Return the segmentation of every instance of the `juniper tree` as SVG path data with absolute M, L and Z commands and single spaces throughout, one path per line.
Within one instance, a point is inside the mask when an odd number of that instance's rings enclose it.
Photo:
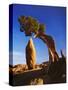
M 21 32 L 24 32 L 26 36 L 32 36 L 34 33 L 34 36 L 40 38 L 45 44 L 46 42 L 47 47 L 48 45 L 49 56 L 49 60 L 50 64 L 52 62 L 58 61 L 59 57 L 56 51 L 55 44 L 54 40 L 53 40 L 52 36 L 45 34 L 45 25 L 41 23 L 37 22 L 39 21 L 37 20 L 34 18 L 33 18 L 30 16 L 26 17 L 28 16 L 20 16 L 18 19 L 18 20 L 20 24 L 20 28 Z

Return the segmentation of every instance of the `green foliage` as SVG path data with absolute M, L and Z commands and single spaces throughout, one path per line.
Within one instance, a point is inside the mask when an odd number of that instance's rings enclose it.
M 28 19 L 28 26 L 27 24 L 28 28 L 26 29 L 31 29 L 31 31 L 37 31 L 39 28 L 39 23 L 37 22 L 38 21 L 29 16 Z
M 44 24 L 40 24 L 39 29 L 39 31 L 44 32 L 45 31 L 45 27 Z
M 36 21 L 38 20 L 32 19 L 32 26 L 36 32 L 39 28 L 39 23 Z
M 21 18 L 20 16 L 18 20 L 20 24 L 21 31 L 24 31 L 26 35 L 26 32 L 28 35 L 29 32 L 31 36 L 31 33 L 37 33 L 39 31 L 40 32 L 44 32 L 45 29 L 44 24 L 41 24 L 35 19 L 30 16 L 26 17 L 27 16 L 21 16 Z M 28 33 L 27 33 L 27 32 L 28 32 Z

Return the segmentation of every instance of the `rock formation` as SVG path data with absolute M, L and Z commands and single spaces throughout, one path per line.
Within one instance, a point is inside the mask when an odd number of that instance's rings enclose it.
M 52 36 L 45 34 L 44 29 L 45 31 L 44 24 L 39 23 L 38 21 L 33 18 L 29 16 L 28 17 L 26 16 L 21 16 L 20 18 L 19 16 L 19 20 L 18 18 L 20 25 L 21 30 L 23 33 L 23 30 L 26 36 L 31 36 L 33 32 L 34 33 L 36 38 L 37 36 L 39 38 L 47 45 L 49 54 L 49 62 L 51 63 L 57 61 L 58 61 L 59 57 L 55 47 L 55 44 L 53 39 Z
M 36 60 L 36 52 L 33 42 L 32 37 L 28 42 L 27 46 L 26 47 L 26 62 L 29 70 L 30 69 L 34 69 L 35 68 Z

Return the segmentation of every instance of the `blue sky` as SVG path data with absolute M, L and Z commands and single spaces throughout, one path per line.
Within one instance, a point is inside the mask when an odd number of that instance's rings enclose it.
M 44 6 L 40 6 L 30 5 L 14 4 L 13 7 L 13 62 L 14 66 L 16 64 L 22 64 L 26 63 L 25 54 L 25 48 L 27 44 L 29 39 L 30 39 L 30 37 L 26 37 L 24 33 L 22 32 L 20 32 L 20 26 L 18 21 L 18 17 L 23 15 L 27 16 L 31 16 L 36 19 L 41 23 L 45 24 L 46 28 L 45 33 L 52 36 L 54 38 L 56 45 L 56 49 L 59 55 L 60 55 L 60 50 L 62 49 L 65 55 L 66 49 L 66 8 L 64 7 L 60 7 Z M 37 57 L 36 61 L 37 63 L 41 63 L 48 60 L 48 49 L 46 45 L 39 39 L 38 38 L 36 39 L 33 38 L 33 41 L 35 45 L 37 53 Z

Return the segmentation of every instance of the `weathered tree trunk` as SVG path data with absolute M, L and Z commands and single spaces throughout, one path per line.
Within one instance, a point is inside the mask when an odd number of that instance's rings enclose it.
M 39 37 L 42 41 L 43 39 L 43 42 L 47 45 L 49 54 L 49 60 L 50 64 L 52 62 L 54 62 L 59 60 L 59 57 L 56 51 L 55 45 L 54 41 L 52 37 L 45 34 L 41 34 Z
M 30 69 L 34 69 L 35 68 L 36 60 L 36 51 L 33 43 L 32 38 L 31 38 L 28 43 L 26 47 L 26 62 L 29 70 Z

